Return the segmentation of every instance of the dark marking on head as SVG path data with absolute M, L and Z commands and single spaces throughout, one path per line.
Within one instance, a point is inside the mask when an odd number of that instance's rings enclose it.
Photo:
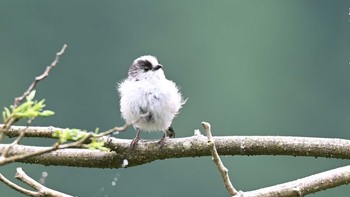
M 141 69 L 143 72 L 147 72 L 153 70 L 153 66 L 151 62 L 147 60 L 138 60 L 138 61 L 133 63 L 130 67 L 128 73 L 129 76 L 136 77 L 137 75 L 140 71 Z
M 145 71 L 145 72 L 149 71 L 153 69 L 153 67 L 152 63 L 147 60 L 140 60 L 136 63 L 138 63 L 139 67 Z

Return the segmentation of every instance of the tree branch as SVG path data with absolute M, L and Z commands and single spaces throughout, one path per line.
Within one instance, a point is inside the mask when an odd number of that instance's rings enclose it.
M 22 154 L 18 154 L 7 156 L 8 151 L 13 147 L 13 146 L 18 145 L 18 141 L 24 136 L 25 130 L 21 130 L 19 136 L 15 141 L 4 148 L 1 152 L 0 161 L 0 165 L 4 165 L 13 162 L 25 159 L 33 156 L 40 155 L 42 154 L 51 152 L 55 150 L 73 148 L 80 148 L 84 146 L 84 142 L 88 141 L 94 134 L 90 132 L 91 133 L 85 133 L 85 136 L 78 140 L 73 142 L 64 144 L 60 144 L 60 142 L 57 142 L 50 147 L 46 147 L 40 150 L 31 152 L 26 152 Z M 123 126 L 125 127 L 116 127 L 109 130 L 98 135 L 97 136 L 101 137 L 115 131 L 121 131 L 126 129 L 128 125 Z M 121 129 L 123 130 L 118 130 Z
M 217 167 L 223 179 L 225 188 L 226 188 L 230 195 L 233 196 L 237 194 L 237 191 L 233 186 L 231 182 L 228 174 L 228 170 L 224 165 L 221 160 L 216 148 L 215 143 L 212 136 L 211 130 L 211 126 L 210 124 L 206 122 L 202 122 L 202 126 L 205 128 L 208 140 L 208 145 L 210 149 L 211 155 L 212 153 L 213 160 Z
M 246 192 L 241 192 L 235 196 L 239 197 L 243 196 L 244 197 L 249 197 L 270 196 L 278 196 L 289 197 L 296 196 L 294 197 L 302 196 L 313 193 L 319 191 L 336 187 L 344 184 L 348 184 L 350 181 L 350 166 L 345 166 L 320 173 L 303 178 L 293 181 L 288 182 L 281 184 L 252 191 Z
M 36 194 L 36 192 L 26 189 L 14 183 L 8 179 L 0 173 L 0 181 L 1 181 L 7 185 L 15 190 L 16 190 L 28 196 L 35 196 Z
M 13 107 L 16 108 L 35 88 L 39 82 L 47 77 L 52 69 L 57 65 L 62 54 L 64 54 L 65 50 L 66 50 L 67 46 L 65 43 L 62 48 L 58 53 L 57 51 L 55 58 L 52 63 L 48 66 L 47 66 L 45 70 L 41 75 L 37 76 L 25 92 L 20 96 L 15 98 L 14 100 Z M 2 129 L 2 130 L 0 133 L 0 143 L 2 142 L 4 135 L 4 131 L 8 130 L 15 122 L 19 120 L 19 118 L 9 118 L 7 121 L 3 120 L 4 121 L 5 121 L 3 125 L 1 125 Z M 31 120 L 28 121 L 31 122 Z
M 110 152 L 77 148 L 72 148 L 53 151 L 39 155 L 28 157 L 20 160 L 18 162 L 48 165 L 72 166 L 77 167 L 112 168 L 124 168 L 127 161 L 129 167 L 141 165 L 152 161 L 172 158 L 202 156 L 210 156 L 211 154 L 208 144 L 208 138 L 197 132 L 195 136 L 182 138 L 168 139 L 162 148 L 159 148 L 157 141 L 140 141 L 137 147 L 131 150 L 130 147 L 131 140 L 114 138 L 105 136 L 100 138 L 112 151 Z M 227 136 L 223 137 L 212 137 L 218 154 L 223 155 L 285 155 L 350 159 L 350 140 L 340 139 L 300 137 L 262 136 Z M 347 166 L 290 182 L 249 192 L 239 192 L 236 196 L 242 195 L 245 196 L 272 196 L 283 193 L 283 196 L 300 196 L 321 190 L 338 186 L 350 182 L 350 167 Z M 25 137 L 40 137 L 53 138 L 53 133 L 57 130 L 63 130 L 62 128 L 48 127 L 32 127 L 14 126 L 4 133 L 12 138 L 20 135 L 26 128 Z M 8 156 L 15 155 L 28 154 L 43 151 L 49 147 L 42 147 L 21 145 L 17 145 L 4 144 L 0 144 L 0 152 L 8 148 Z
M 128 159 L 128 167 L 140 165 L 157 160 L 182 157 L 207 156 L 211 155 L 209 147 L 207 145 L 207 139 L 203 134 L 190 137 L 168 139 L 164 144 L 164 146 L 160 149 L 156 141 L 142 141 L 131 151 L 129 147 L 131 140 L 114 138 L 115 137 L 101 137 L 100 139 L 104 141 L 105 145 L 113 151 L 106 153 L 101 151 L 82 149 L 73 149 L 59 150 L 21 160 L 21 162 L 42 164 L 47 165 L 57 165 L 83 167 L 110 168 L 122 168 L 123 159 Z M 339 139 L 300 137 L 262 136 L 226 136 L 224 137 L 213 137 L 217 150 L 220 155 L 288 155 L 297 156 L 320 157 L 344 159 L 350 159 L 350 140 Z M 48 127 L 28 127 L 25 133 L 25 137 L 42 137 L 51 138 L 55 130 L 63 130 L 62 128 Z M 16 145 L 9 149 L 8 155 L 16 155 L 20 154 L 40 151 L 48 147 L 43 147 Z M 25 127 L 19 126 L 14 126 L 4 134 L 13 137 L 18 136 Z M 0 152 L 9 145 L 3 143 L 0 147 Z
M 22 96 L 18 97 L 16 97 L 14 101 L 14 105 L 15 107 L 19 105 L 18 104 L 22 102 L 25 97 L 28 96 L 31 91 L 33 91 L 38 83 L 39 82 L 47 77 L 52 69 L 58 64 L 60 57 L 65 51 L 65 50 L 67 47 L 67 45 L 65 43 L 62 48 L 58 53 L 57 51 L 55 58 L 52 63 L 48 66 L 46 68 L 44 72 L 40 75 L 36 77 L 32 83 L 24 93 Z
M 19 167 L 18 169 L 17 167 L 17 172 L 15 177 L 25 183 L 37 191 L 32 191 L 24 188 L 12 182 L 6 178 L 1 174 L 0 175 L 0 181 L 2 181 L 9 186 L 14 189 L 28 196 L 37 197 L 44 197 L 42 196 L 51 197 L 73 197 L 70 195 L 68 195 L 46 187 L 36 181 L 30 177 Z

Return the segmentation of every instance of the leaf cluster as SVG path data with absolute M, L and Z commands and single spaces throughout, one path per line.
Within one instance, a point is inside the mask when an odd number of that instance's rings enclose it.
M 50 110 L 42 110 L 44 109 L 46 105 L 45 103 L 45 99 L 39 100 L 41 101 L 34 100 L 35 95 L 36 91 L 34 90 L 26 97 L 26 101 L 21 104 L 17 107 L 11 105 L 10 108 L 4 107 L 4 111 L 2 112 L 2 116 L 4 124 L 6 124 L 10 122 L 14 122 L 22 118 L 35 119 L 36 117 L 43 116 L 45 117 L 54 115 L 54 112 Z
M 99 150 L 107 152 L 111 151 L 110 150 L 109 148 L 104 147 L 104 142 L 98 139 L 98 138 L 97 134 L 91 133 L 86 131 L 82 131 L 78 129 L 66 129 L 62 130 L 56 130 L 53 135 L 53 137 L 58 138 L 60 144 L 64 143 L 68 141 L 72 141 L 76 142 L 80 140 L 86 141 L 83 139 L 88 139 L 89 137 L 91 138 L 89 143 L 87 144 L 82 145 L 82 147 L 90 149 Z

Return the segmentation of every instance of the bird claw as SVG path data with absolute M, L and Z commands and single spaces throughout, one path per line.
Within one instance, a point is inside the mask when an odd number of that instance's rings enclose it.
M 166 133 L 167 137 L 171 138 L 175 138 L 175 132 L 171 126 L 166 130 Z
M 165 134 L 164 135 L 157 143 L 161 149 L 162 147 L 163 149 L 163 145 L 164 146 L 166 141 L 169 137 Z
M 137 145 L 140 140 L 140 131 L 141 130 L 137 129 L 137 132 L 135 137 L 130 144 L 130 148 L 133 149 L 134 149 L 136 145 Z
M 134 149 L 136 145 L 137 145 L 140 140 L 140 136 L 139 138 L 138 136 L 134 138 L 130 144 L 130 148 L 133 149 Z

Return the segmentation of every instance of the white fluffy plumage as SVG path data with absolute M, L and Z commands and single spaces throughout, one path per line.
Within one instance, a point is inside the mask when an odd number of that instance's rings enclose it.
M 166 79 L 162 67 L 163 67 L 154 56 L 146 55 L 148 56 L 142 56 L 134 60 L 134 61 L 130 67 L 128 74 L 128 78 L 119 83 L 118 90 L 120 97 L 120 107 L 121 115 L 127 123 L 134 123 L 133 126 L 137 129 L 148 131 L 164 131 L 170 127 L 173 119 L 178 113 L 180 109 L 185 102 L 177 86 L 173 81 Z M 141 117 L 144 113 L 149 113 L 149 115 L 142 118 Z

